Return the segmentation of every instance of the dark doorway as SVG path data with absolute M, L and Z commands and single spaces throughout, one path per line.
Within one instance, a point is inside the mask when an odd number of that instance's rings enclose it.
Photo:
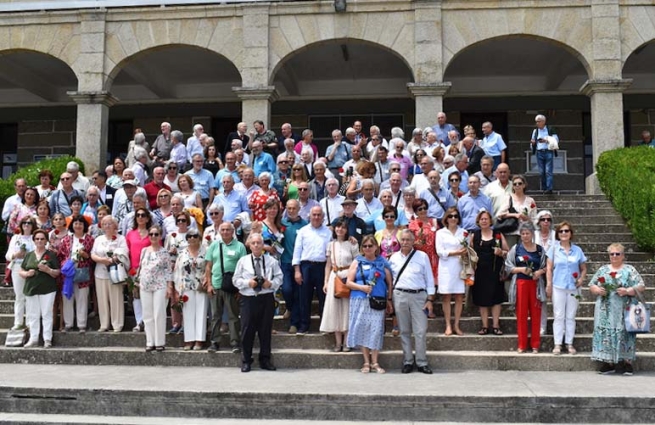
M 232 118 L 216 117 L 212 118 L 211 127 L 211 132 L 210 136 L 214 138 L 217 151 L 222 154 L 225 150 L 227 139 L 229 133 L 237 130 L 237 126 L 241 119 L 237 117 Z M 247 123 L 249 132 L 253 127 L 252 123 Z
M 126 157 L 129 143 L 133 138 L 133 120 L 122 120 L 120 121 L 110 121 L 108 131 L 108 152 L 107 159 L 108 163 L 111 163 L 115 157 L 120 156 L 124 158 Z
M 0 124 L 0 151 L 1 177 L 6 178 L 11 174 L 17 170 L 18 123 L 9 123 L 7 124 Z

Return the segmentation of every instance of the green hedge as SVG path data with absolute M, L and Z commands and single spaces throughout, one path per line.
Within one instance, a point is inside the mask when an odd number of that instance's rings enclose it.
M 601 188 L 616 209 L 626 221 L 640 248 L 650 251 L 655 251 L 655 149 L 645 146 L 618 149 L 604 152 L 600 157 L 596 167 L 597 173 Z
M 5 200 L 9 197 L 15 194 L 14 183 L 17 178 L 24 178 L 29 186 L 34 186 L 41 185 L 38 176 L 41 170 L 47 169 L 52 172 L 56 180 L 51 183 L 55 186 L 58 184 L 58 179 L 61 174 L 66 171 L 67 162 L 74 161 L 80 165 L 80 172 L 84 174 L 84 164 L 80 159 L 69 156 L 63 156 L 37 162 L 21 168 L 15 173 L 10 176 L 6 179 L 0 179 L 0 205 L 4 205 Z

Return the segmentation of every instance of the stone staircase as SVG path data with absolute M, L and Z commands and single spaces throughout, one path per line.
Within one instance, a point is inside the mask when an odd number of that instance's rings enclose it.
M 445 371 L 532 371 L 578 372 L 595 370 L 596 366 L 589 358 L 593 326 L 594 300 L 586 287 L 578 312 L 576 344 L 579 354 L 552 356 L 552 306 L 549 305 L 548 335 L 542 337 L 541 354 L 517 354 L 516 321 L 509 305 L 503 305 L 500 324 L 505 336 L 477 336 L 480 320 L 476 308 L 466 309 L 461 324 L 464 336 L 445 336 L 440 303 L 434 307 L 439 318 L 429 321 L 427 342 L 429 362 L 437 373 Z M 145 337 L 143 333 L 97 333 L 98 322 L 95 318 L 90 320 L 90 331 L 83 335 L 73 332 L 66 333 L 54 332 L 53 349 L 36 348 L 32 349 L 0 347 L 0 363 L 39 364 L 44 365 L 135 366 L 238 367 L 241 357 L 225 350 L 214 354 L 181 350 L 183 339 L 181 335 L 167 335 L 167 351 L 160 353 L 144 353 Z M 645 279 L 647 286 L 646 298 L 649 303 L 654 299 L 655 289 L 652 285 L 655 267 L 652 254 L 640 251 L 622 220 L 603 196 L 570 195 L 538 196 L 534 198 L 540 209 L 550 209 L 556 222 L 566 220 L 572 223 L 575 233 L 575 241 L 588 256 L 589 277 L 602 265 L 608 262 L 606 247 L 612 242 L 621 242 L 626 248 L 626 261 L 635 266 Z M 318 333 L 319 323 L 318 314 L 315 310 L 309 335 L 301 336 L 287 334 L 288 321 L 277 315 L 274 325 L 273 347 L 274 363 L 281 369 L 307 370 L 316 369 L 357 369 L 362 365 L 360 352 L 334 353 L 329 350 L 333 344 L 333 336 Z M 635 369 L 638 373 L 655 372 L 655 336 L 647 334 L 638 336 Z M 391 324 L 388 320 L 383 352 L 379 361 L 388 371 L 399 369 L 402 363 L 402 354 L 399 338 L 391 336 Z M 13 323 L 13 291 L 3 287 L 0 291 L 0 344 L 4 344 L 7 330 Z M 134 318 L 127 316 L 125 326 L 126 331 L 134 326 Z M 488 421 L 516 422 L 501 416 Z M 230 343 L 225 338 L 220 347 L 228 347 Z M 419 417 L 404 417 L 408 420 L 427 420 Z M 281 302 L 279 314 L 283 314 L 285 305 Z M 582 417 L 571 422 L 585 422 Z M 273 419 L 277 416 L 261 417 Z

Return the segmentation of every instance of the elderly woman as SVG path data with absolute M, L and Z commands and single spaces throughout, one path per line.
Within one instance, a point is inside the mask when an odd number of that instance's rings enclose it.
M 54 303 L 57 287 L 56 279 L 60 274 L 60 265 L 56 253 L 46 249 L 48 236 L 45 231 L 38 229 L 32 234 L 35 250 L 27 253 L 21 265 L 20 277 L 26 281 L 22 292 L 26 296 L 27 323 L 30 333 L 29 341 L 25 344 L 26 348 L 37 346 L 41 328 L 41 320 L 43 324 L 43 332 L 44 348 L 52 348 L 52 339 Z
M 403 179 L 406 180 L 409 178 L 411 170 L 413 166 L 412 160 L 407 156 L 407 152 L 405 149 L 405 142 L 401 139 L 392 139 L 391 143 L 395 142 L 394 149 L 393 153 L 390 158 L 390 161 L 397 162 L 400 166 L 400 173 Z
M 560 355 L 565 334 L 565 340 L 569 354 L 576 354 L 577 352 L 573 345 L 576 324 L 575 319 L 579 302 L 576 296 L 580 294 L 580 288 L 583 284 L 587 273 L 586 257 L 580 247 L 572 243 L 573 235 L 573 230 L 570 223 L 563 221 L 555 227 L 557 241 L 547 252 L 547 285 L 546 290 L 548 297 L 552 297 L 554 316 L 553 328 L 554 344 L 553 354 Z
M 118 222 L 113 216 L 107 216 L 102 219 L 101 225 L 104 233 L 95 240 L 91 255 L 92 260 L 96 263 L 95 272 L 95 277 L 100 325 L 98 332 L 106 332 L 109 328 L 111 322 L 114 332 L 121 332 L 124 324 L 123 284 L 113 284 L 110 279 L 108 267 L 119 262 L 129 266 L 128 247 L 124 236 L 118 234 Z
M 145 136 L 141 129 L 135 129 L 134 139 L 128 143 L 128 149 L 126 157 L 127 167 L 131 168 L 135 164 L 136 160 L 135 155 L 135 148 L 140 148 L 148 152 L 150 151 L 150 148 Z
M 459 199 L 465 194 L 459 189 L 461 178 L 461 174 L 457 171 L 452 171 L 448 176 L 448 186 L 451 194 L 456 203 Z
M 146 338 L 146 353 L 155 350 L 160 352 L 165 350 L 166 320 L 166 311 L 167 299 L 173 295 L 173 279 L 169 253 L 161 246 L 162 228 L 155 224 L 148 231 L 148 236 L 151 244 L 143 252 L 143 257 L 138 270 L 138 283 L 143 310 L 143 315 Z
M 209 220 L 212 224 L 208 226 L 204 229 L 202 240 L 203 245 L 207 248 L 213 241 L 221 238 L 219 231 L 219 225 L 223 222 L 224 212 L 224 208 L 222 204 L 212 203 L 207 209 L 207 216 Z
M 375 175 L 376 171 L 375 163 L 371 162 L 360 162 L 357 166 L 357 172 L 359 177 L 355 176 L 351 181 L 346 193 L 347 197 L 353 199 L 358 199 L 362 197 L 362 181 L 368 179 L 373 180 Z
M 548 210 L 543 210 L 537 213 L 535 222 L 536 228 L 534 236 L 535 243 L 541 246 L 547 253 L 552 245 L 553 246 L 556 240 L 555 233 L 553 226 L 553 214 Z M 547 301 L 543 299 L 542 308 L 541 324 L 540 331 L 542 336 L 546 333 L 547 327 Z
M 427 201 L 421 198 L 413 201 L 412 207 L 416 215 L 414 219 L 409 224 L 409 229 L 414 233 L 415 237 L 414 247 L 418 250 L 425 252 L 428 256 L 430 261 L 432 272 L 436 282 L 439 264 L 439 259 L 436 248 L 436 235 L 439 227 L 436 219 L 428 218 L 428 205 Z
M 19 225 L 24 218 L 35 216 L 40 199 L 38 191 L 34 188 L 28 187 L 21 198 L 21 203 L 16 205 L 16 206 L 9 216 L 8 225 L 8 231 L 13 234 L 19 231 Z
M 111 215 L 111 210 L 107 205 L 103 205 L 98 208 L 97 213 L 97 224 L 93 224 L 93 225 L 89 227 L 89 234 L 95 239 L 100 235 L 104 234 L 101 223 L 103 218 L 107 216 Z
M 419 164 L 420 164 L 421 159 L 427 155 L 426 151 L 422 148 L 414 150 L 412 157 L 413 161 L 411 166 L 408 171 L 408 175 L 410 178 L 417 174 L 422 174 L 422 170 Z
M 184 201 L 184 207 L 187 208 L 195 207 L 198 208 L 203 208 L 202 200 L 200 195 L 198 191 L 193 190 L 194 183 L 190 176 L 184 174 L 179 176 L 178 180 L 179 194 L 183 197 Z
M 186 237 L 191 221 L 189 213 L 185 211 L 183 211 L 175 215 L 176 231 L 169 233 L 166 237 L 164 247 L 169 254 L 171 263 L 175 263 L 180 252 L 187 247 L 188 243 Z M 178 309 L 172 309 L 171 312 L 172 327 L 168 332 L 174 334 L 182 332 L 182 312 Z
M 268 172 L 262 172 L 259 176 L 259 189 L 253 192 L 248 199 L 248 205 L 252 213 L 253 221 L 264 221 L 266 214 L 264 207 L 269 199 L 275 199 L 279 204 L 280 200 L 275 189 L 270 188 L 271 178 L 271 174 Z
M 130 261 L 133 269 L 137 269 L 140 263 L 141 255 L 144 249 L 150 246 L 151 241 L 148 235 L 148 231 L 153 224 L 150 212 L 144 206 L 136 209 L 134 216 L 130 225 L 130 229 L 125 236 L 130 255 Z M 135 288 L 131 295 L 136 322 L 133 332 L 142 332 L 144 328 L 141 302 L 139 298 L 139 291 Z
M 174 303 L 181 303 L 183 314 L 185 318 L 184 337 L 184 350 L 202 350 L 206 339 L 207 327 L 207 313 L 208 297 L 203 285 L 206 262 L 205 258 L 206 248 L 201 244 L 199 231 L 191 229 L 186 233 L 187 247 L 181 250 L 175 263 L 173 277 L 175 283 L 173 297 Z
M 54 181 L 54 176 L 50 170 L 45 169 L 40 171 L 38 175 L 40 183 L 40 185 L 36 187 L 36 191 L 37 190 L 41 199 L 45 199 L 49 198 L 52 193 L 56 188 L 52 184 L 53 179 Z
M 502 219 L 512 217 L 518 219 L 519 224 L 527 221 L 534 222 L 537 214 L 537 207 L 533 198 L 525 194 L 527 187 L 527 181 L 523 175 L 516 175 L 511 178 L 512 184 L 512 194 L 507 197 L 507 199 L 501 207 L 496 217 Z M 504 234 L 507 240 L 509 246 L 513 246 L 518 240 L 518 228 L 511 232 L 505 232 Z
M 505 300 L 504 282 L 500 281 L 500 273 L 502 269 L 504 256 L 509 249 L 501 233 L 493 230 L 491 227 L 493 220 L 490 212 L 484 210 L 479 212 L 476 218 L 476 225 L 480 228 L 471 234 L 470 244 L 478 256 L 478 261 L 475 273 L 475 284 L 471 289 L 473 303 L 479 307 L 482 324 L 478 334 L 483 335 L 489 334 L 488 317 L 491 309 L 492 321 L 492 331 L 494 335 L 502 335 L 499 322 L 501 310 L 501 305 Z
M 41 200 L 37 206 L 35 219 L 36 221 L 36 227 L 44 230 L 49 233 L 52 229 L 52 222 L 50 218 L 51 211 L 49 205 L 49 203 L 45 200 Z
M 627 332 L 625 328 L 624 313 L 625 306 L 635 301 L 635 297 L 639 297 L 645 290 L 644 280 L 633 266 L 624 263 L 625 259 L 624 245 L 613 243 L 607 249 L 609 256 L 610 264 L 601 266 L 596 272 L 589 283 L 590 292 L 596 297 L 591 359 L 602 363 L 599 369 L 599 374 L 608 374 L 614 372 L 629 376 L 633 374 L 633 368 L 632 363 L 635 359 L 636 343 L 636 334 Z
M 171 212 L 171 208 L 172 192 L 166 189 L 160 189 L 157 195 L 157 204 L 158 208 L 153 211 L 152 212 L 154 218 L 155 224 L 162 226 L 165 218 L 169 216 Z
M 459 323 L 462 311 L 465 288 L 464 280 L 460 275 L 462 268 L 461 258 L 467 255 L 467 250 L 463 243 L 467 237 L 466 231 L 460 227 L 461 218 L 455 206 L 446 210 L 442 220 L 443 228 L 437 231 L 436 238 L 436 251 L 439 257 L 438 276 L 438 293 L 442 295 L 442 304 L 446 325 L 445 336 L 452 335 L 453 331 L 458 335 L 463 335 Z M 455 302 L 454 326 L 451 328 L 451 299 L 454 294 Z M 427 202 L 425 208 L 427 209 Z
M 518 243 L 513 246 L 509 252 L 505 263 L 507 271 L 513 275 L 510 290 L 510 302 L 516 304 L 517 331 L 518 337 L 518 353 L 524 353 L 528 348 L 528 314 L 531 323 L 529 344 L 534 354 L 539 352 L 541 335 L 540 328 L 542 303 L 545 299 L 544 282 L 544 277 L 546 273 L 546 251 L 539 245 L 533 242 L 534 227 L 530 221 L 520 223 L 519 229 L 520 239 Z
M 88 218 L 87 222 L 91 219 L 90 225 L 97 224 L 97 209 L 104 204 L 100 200 L 99 194 L 100 193 L 98 188 L 94 186 L 90 186 L 87 190 L 86 195 L 86 202 L 84 202 L 81 209 L 80 214 Z
M 57 213 L 53 215 L 52 220 L 53 230 L 49 234 L 49 244 L 48 249 L 57 252 L 63 238 L 67 235 L 68 231 L 66 224 L 66 219 L 62 213 Z
M 361 347 L 364 362 L 360 371 L 367 374 L 372 370 L 378 373 L 385 373 L 384 369 L 379 365 L 379 352 L 383 347 L 385 311 L 371 308 L 372 297 L 386 300 L 386 313 L 393 313 L 393 306 L 390 299 L 392 290 L 392 277 L 390 267 L 387 261 L 379 255 L 379 246 L 373 235 L 367 235 L 362 238 L 361 250 L 362 254 L 357 256 L 350 266 L 347 276 L 347 287 L 351 289 L 347 343 L 348 347 Z
M 163 183 L 168 186 L 173 194 L 178 193 L 180 190 L 178 184 L 179 177 L 180 177 L 178 165 L 174 162 L 167 162 L 164 167 L 166 172 Z
M 14 304 L 14 325 L 11 330 L 17 330 L 23 328 L 26 300 L 23 292 L 25 283 L 25 280 L 20 273 L 22 264 L 27 254 L 35 249 L 32 235 L 36 228 L 36 224 L 33 218 L 26 217 L 18 223 L 20 233 L 14 234 L 9 243 L 5 257 L 7 261 L 7 265 L 6 269 L 11 275 L 15 297 Z
M 393 192 L 389 189 L 381 190 L 379 198 L 383 208 L 378 210 L 374 213 L 373 213 L 369 219 L 373 224 L 377 232 L 386 228 L 388 224 L 387 220 L 384 216 L 384 208 L 389 207 L 393 207 L 396 218 L 394 222 L 394 226 L 400 228 L 406 228 L 409 222 L 404 211 L 397 211 L 393 204 Z
M 107 179 L 106 184 L 111 187 L 118 189 L 122 188 L 123 182 L 123 171 L 127 168 L 124 160 L 120 157 L 116 157 L 113 161 L 113 167 L 112 172 L 113 174 Z

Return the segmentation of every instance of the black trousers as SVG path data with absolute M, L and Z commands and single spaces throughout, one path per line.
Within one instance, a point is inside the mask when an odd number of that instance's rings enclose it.
M 271 358 L 271 344 L 272 330 L 274 315 L 274 293 L 268 293 L 263 295 L 253 296 L 242 296 L 240 300 L 241 324 L 242 363 L 250 364 L 253 362 L 252 355 L 255 333 L 258 334 L 260 347 L 259 356 L 259 360 L 260 364 L 270 362 Z

